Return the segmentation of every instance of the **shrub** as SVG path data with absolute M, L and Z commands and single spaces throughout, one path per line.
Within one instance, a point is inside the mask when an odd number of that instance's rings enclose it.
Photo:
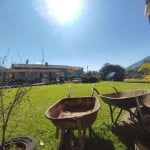
M 91 83 L 95 83 L 99 81 L 99 78 L 95 77 L 96 76 L 92 76 L 88 78 L 88 82 Z
M 99 78 L 94 76 L 89 76 L 91 77 L 82 77 L 81 79 L 83 83 L 95 83 L 99 81 Z
M 85 76 L 81 78 L 83 84 L 84 83 L 88 83 L 88 77 L 85 77 Z

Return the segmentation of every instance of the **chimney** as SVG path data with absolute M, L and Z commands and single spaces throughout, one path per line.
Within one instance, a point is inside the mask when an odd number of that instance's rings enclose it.
M 45 66 L 48 66 L 48 62 L 45 62 Z

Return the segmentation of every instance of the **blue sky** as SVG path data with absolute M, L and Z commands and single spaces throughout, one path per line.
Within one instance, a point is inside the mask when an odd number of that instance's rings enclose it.
M 52 2 L 57 0 L 0 0 L 0 58 L 8 55 L 5 65 L 8 66 L 12 63 L 25 63 L 26 59 L 29 59 L 29 63 L 41 63 L 42 59 L 52 65 L 65 65 L 80 66 L 86 68 L 88 65 L 89 70 L 99 70 L 105 63 L 118 64 L 124 67 L 126 67 L 150 55 L 150 25 L 146 16 L 144 16 L 145 2 L 140 0 L 132 1 L 115 0 L 111 1 L 101 0 L 78 0 L 80 4 L 74 15 L 67 20 L 63 21 L 58 20 L 58 17 L 52 9 Z M 60 10 L 63 4 L 58 4 Z M 42 56 L 42 48 L 44 54 Z M 72 13 L 67 12 L 68 15 Z

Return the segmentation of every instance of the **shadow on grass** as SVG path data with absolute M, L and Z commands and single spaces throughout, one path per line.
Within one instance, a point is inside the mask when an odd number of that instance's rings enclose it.
M 101 150 L 99 149 L 104 150 L 115 150 L 114 146 L 112 141 L 104 139 L 105 138 L 101 137 L 98 135 L 93 131 L 92 132 L 92 137 L 86 139 L 85 146 L 84 145 L 84 150 Z
M 149 144 L 150 135 L 146 134 L 142 129 L 141 127 L 137 126 L 130 125 L 125 123 L 125 124 L 122 125 L 118 124 L 114 126 L 107 126 L 112 132 L 113 133 L 117 136 L 120 141 L 126 145 L 127 149 L 128 150 L 135 150 L 134 143 L 135 145 L 135 141 L 139 141 L 143 144 L 150 149 L 150 142 Z
M 99 149 L 104 150 L 115 150 L 114 146 L 113 145 L 112 141 L 108 140 L 105 139 L 96 134 L 92 129 L 90 132 L 91 133 L 90 137 L 85 139 L 84 147 L 83 150 L 101 150 Z M 68 131 L 67 133 L 66 131 L 64 138 L 64 140 L 60 143 L 59 148 L 59 150 L 78 150 L 80 149 L 79 146 L 80 148 L 79 144 L 80 146 L 79 142 L 79 138 L 74 136 L 73 137 L 74 142 L 74 146 L 70 146 L 69 137 L 70 136 Z

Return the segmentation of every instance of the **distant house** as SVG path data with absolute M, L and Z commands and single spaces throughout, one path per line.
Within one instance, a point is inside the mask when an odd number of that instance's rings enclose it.
M 115 77 L 116 72 L 112 72 L 110 73 L 106 76 L 106 80 L 113 80 Z
M 72 76 L 77 77 L 79 77 L 83 75 L 83 68 L 81 67 L 68 66 L 62 65 L 48 65 L 48 63 L 44 63 L 46 64 L 12 64 L 12 67 L 9 69 L 3 69 L 3 75 L 0 77 L 3 78 L 5 80 L 11 79 L 17 82 L 23 83 L 25 82 L 36 83 L 41 82 L 52 81 L 57 80 L 55 79 L 60 77 L 67 78 L 68 78 Z
M 7 73 L 6 75 L 7 69 L 5 67 L 1 66 L 0 67 L 0 81 L 5 80 L 7 77 Z

